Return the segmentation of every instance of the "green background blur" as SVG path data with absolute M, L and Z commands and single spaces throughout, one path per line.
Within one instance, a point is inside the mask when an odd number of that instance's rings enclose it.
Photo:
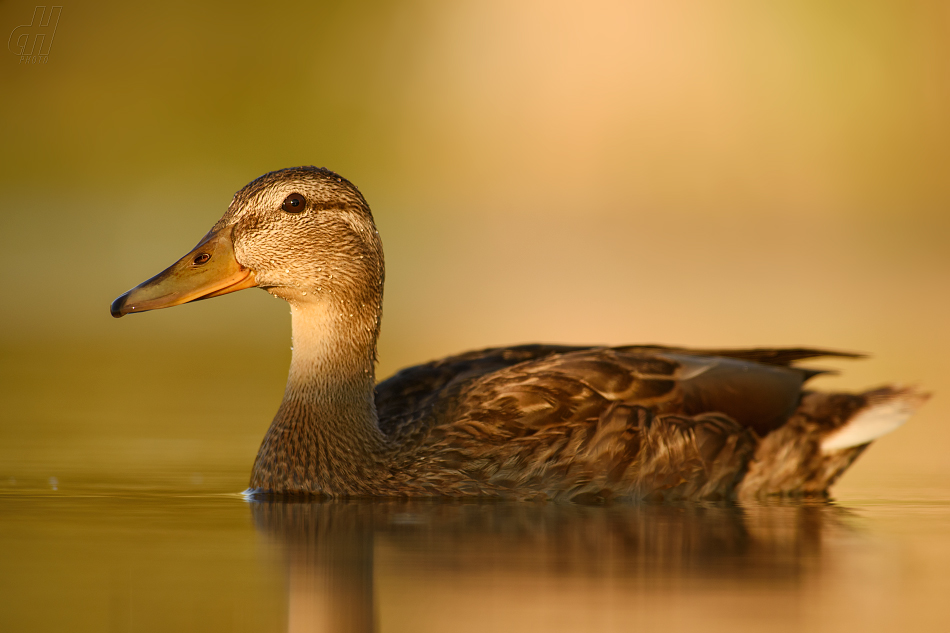
M 0 166 L 0 488 L 140 487 L 232 491 L 244 488 L 256 448 L 281 398 L 289 354 L 289 310 L 258 290 L 114 321 L 107 312 L 111 300 L 185 254 L 223 213 L 235 190 L 265 171 L 302 164 L 327 166 L 357 183 L 371 204 L 385 244 L 388 264 L 380 378 L 405 365 L 472 348 L 523 342 L 619 343 L 648 342 L 710 347 L 804 345 L 871 352 L 872 361 L 823 364 L 847 370 L 815 384 L 854 389 L 890 381 L 920 383 L 938 394 L 917 418 L 863 456 L 841 486 L 940 486 L 949 483 L 950 378 L 950 3 L 917 1 L 857 2 L 545 2 L 474 2 L 162 3 L 65 3 L 47 64 L 25 65 L 9 50 L 0 55 L 2 155 Z M 0 3 L 2 35 L 31 20 L 34 3 Z

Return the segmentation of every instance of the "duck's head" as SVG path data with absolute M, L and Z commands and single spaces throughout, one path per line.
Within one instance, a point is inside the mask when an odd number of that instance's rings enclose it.
M 187 303 L 253 287 L 261 287 L 297 306 L 317 303 L 334 306 L 334 312 L 375 314 L 376 328 L 382 295 L 383 259 L 381 243 L 368 205 L 354 185 L 329 170 L 313 167 L 298 167 L 271 172 L 252 181 L 235 195 L 227 211 L 195 248 L 167 269 L 117 298 L 110 307 L 114 317 Z

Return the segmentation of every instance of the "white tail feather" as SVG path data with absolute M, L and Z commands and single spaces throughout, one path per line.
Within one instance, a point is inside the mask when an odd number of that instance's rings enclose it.
M 888 389 L 876 397 L 872 396 L 870 404 L 859 412 L 843 426 L 837 429 L 824 438 L 821 444 L 822 453 L 827 453 L 866 444 L 896 429 L 905 423 L 912 413 L 929 398 L 929 394 L 923 394 L 912 389 Z

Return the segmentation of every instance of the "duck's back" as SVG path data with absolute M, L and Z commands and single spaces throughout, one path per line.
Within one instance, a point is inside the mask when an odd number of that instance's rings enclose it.
M 795 361 L 822 356 L 854 355 L 807 349 L 711 350 L 699 351 L 655 346 L 581 347 L 529 345 L 468 353 L 404 370 L 378 386 L 377 405 L 382 431 L 416 457 L 411 479 L 404 484 L 445 494 L 581 499 L 636 498 L 718 498 L 735 496 L 750 466 L 758 473 L 765 463 L 783 471 L 784 483 L 778 486 L 767 476 L 759 476 L 755 493 L 802 493 L 788 489 L 788 471 L 802 466 L 776 462 L 774 446 L 767 455 L 760 440 L 789 425 L 801 427 L 802 384 L 817 372 L 791 366 Z M 867 395 L 842 396 L 812 423 L 801 451 L 814 453 L 827 436 L 870 402 Z M 822 481 L 805 486 L 808 492 L 821 492 L 861 451 L 849 445 L 830 473 L 821 472 Z M 804 480 L 815 475 L 798 473 Z

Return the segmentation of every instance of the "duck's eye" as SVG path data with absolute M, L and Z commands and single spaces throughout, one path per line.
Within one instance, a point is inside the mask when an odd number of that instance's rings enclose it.
M 281 206 L 282 210 L 292 213 L 296 213 L 304 210 L 306 206 L 306 200 L 300 193 L 293 193 L 286 197 Z

